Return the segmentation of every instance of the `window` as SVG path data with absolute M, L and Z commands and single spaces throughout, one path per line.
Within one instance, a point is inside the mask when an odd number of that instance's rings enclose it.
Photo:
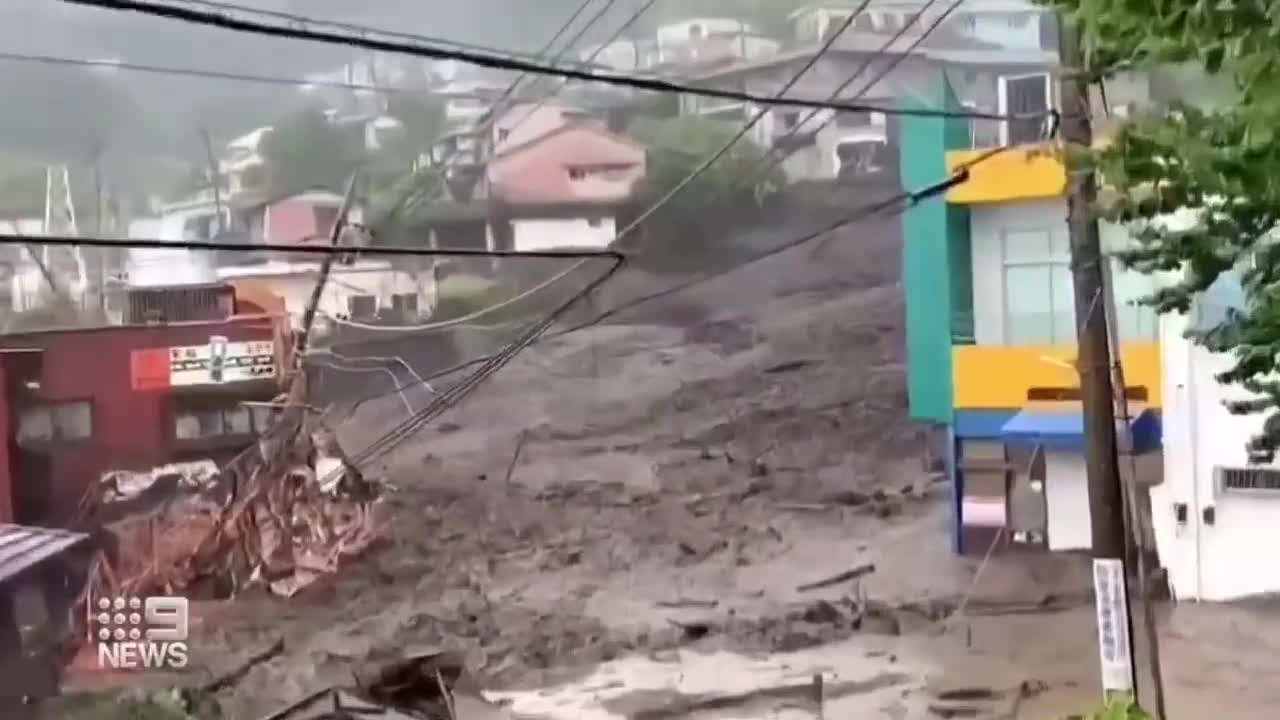
M 1006 231 L 1003 238 L 1003 273 L 1005 320 L 1005 343 L 1011 345 L 1040 345 L 1075 342 L 1073 294 L 1066 233 L 1065 229 L 1055 232 L 1046 229 Z
M 1052 101 L 1050 76 L 1045 72 L 1032 75 L 1000 77 L 998 85 L 999 115 L 1025 116 L 1003 123 L 1001 144 L 1029 143 L 1041 141 L 1047 117 Z
M 1021 29 L 1027 27 L 1030 23 L 1033 16 L 1031 13 L 1012 13 L 1007 16 L 1006 20 L 1007 24 L 1010 29 Z
M 174 414 L 174 438 L 178 440 L 201 440 L 228 437 L 248 437 L 266 432 L 274 421 L 276 413 L 276 408 L 239 404 L 229 406 L 214 406 L 179 409 Z
M 374 295 L 353 295 L 348 297 L 348 316 L 353 319 L 367 319 L 376 316 L 377 305 L 376 298 Z
M 795 128 L 799 122 L 800 113 L 797 111 L 790 111 L 783 114 L 782 119 L 784 128 L 788 130 Z
M 580 167 L 572 167 L 567 170 L 570 180 L 582 180 L 586 178 L 587 173 L 585 169 Z
M 506 141 L 510 136 L 511 130 L 506 128 L 499 128 L 497 134 L 497 138 L 499 142 Z
M 1070 269 L 1070 254 L 1066 230 L 1020 230 L 1006 230 L 1003 239 L 1003 263 L 1005 342 L 1010 345 L 1071 344 L 1076 342 L 1073 281 Z M 1153 309 L 1138 302 L 1153 290 L 1151 277 L 1123 269 L 1113 258 L 1112 282 L 1118 335 L 1122 341 L 1155 341 L 1158 336 L 1157 318 Z
M 1217 487 L 1217 494 L 1234 493 L 1280 495 L 1280 469 L 1269 467 L 1220 467 L 1215 467 L 1215 476 Z
M 413 293 L 399 293 L 391 296 L 393 311 L 399 314 L 410 316 L 417 316 L 419 306 L 418 302 L 419 298 L 417 294 Z
M 92 406 L 89 401 L 65 401 L 61 402 L 44 403 L 24 409 L 20 414 L 17 433 L 17 440 L 20 446 L 26 447 L 35 445 L 81 441 L 89 438 L 93 435 Z

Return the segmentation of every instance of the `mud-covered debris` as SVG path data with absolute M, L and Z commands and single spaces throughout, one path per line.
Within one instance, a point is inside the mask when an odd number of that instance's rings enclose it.
M 812 362 L 807 359 L 794 359 L 796 360 L 785 361 L 765 368 L 763 372 L 767 374 L 776 374 L 789 372 L 801 369 L 809 366 Z
M 853 490 L 843 490 L 823 496 L 820 502 L 824 504 L 856 507 L 864 505 L 870 501 L 870 495 Z
M 462 654 L 450 652 L 431 652 L 410 656 L 356 673 L 357 686 L 362 696 L 375 703 L 402 711 L 420 713 L 433 717 L 450 715 L 453 690 L 466 671 Z
M 987 686 L 963 687 L 951 688 L 939 691 L 935 695 L 938 700 L 947 701 L 964 701 L 993 700 L 1001 696 L 1002 692 Z
M 866 563 L 828 577 L 812 582 L 799 585 L 796 589 L 799 593 L 825 588 L 859 579 L 864 576 L 875 572 L 876 568 L 874 564 Z
M 932 704 L 927 707 L 930 714 L 947 720 L 962 718 L 971 718 L 978 717 L 981 713 L 981 708 L 963 705 Z
M 214 474 L 205 465 L 167 466 L 151 471 L 157 480 L 146 486 L 136 477 L 122 484 L 123 476 L 117 476 L 107 488 L 87 497 L 81 512 L 82 521 L 106 528 L 115 538 L 116 552 L 95 570 L 94 587 L 106 593 L 140 595 L 181 593 L 191 597 L 230 597 L 252 584 L 261 584 L 277 595 L 290 597 L 322 576 L 337 572 L 343 561 L 365 551 L 374 543 L 379 527 L 375 508 L 383 487 L 367 479 L 348 461 L 331 430 L 317 423 L 301 423 L 291 432 L 282 427 Z M 140 505 L 137 499 L 163 488 L 163 495 Z M 123 486 L 129 488 L 135 499 L 120 500 Z M 121 517 L 119 506 L 129 506 Z

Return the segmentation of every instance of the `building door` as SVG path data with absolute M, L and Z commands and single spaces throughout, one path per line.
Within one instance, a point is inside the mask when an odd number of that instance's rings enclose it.
M 1047 506 L 1045 490 L 1045 455 L 1040 446 L 1011 448 L 1009 454 L 1013 470 L 1010 491 L 1010 521 L 1011 543 L 1018 548 L 1041 550 L 1046 549 L 1047 531 Z

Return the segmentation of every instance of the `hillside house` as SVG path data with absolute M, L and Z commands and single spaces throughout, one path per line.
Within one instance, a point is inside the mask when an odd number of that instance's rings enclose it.
M 734 18 L 694 18 L 659 26 L 651 37 L 617 40 L 607 46 L 590 46 L 577 53 L 582 61 L 593 59 L 594 63 L 619 71 L 665 72 L 730 62 L 757 60 L 776 54 L 782 46 L 778 40 L 761 33 L 745 22 Z
M 456 206 L 432 210 L 432 241 L 436 246 L 526 250 L 543 250 L 558 247 L 594 248 L 607 246 L 615 238 L 617 213 L 633 199 L 648 168 L 644 147 L 609 130 L 606 122 L 567 106 L 518 103 L 506 109 L 490 124 L 482 121 L 477 129 L 444 137 L 432 150 L 432 163 L 445 166 L 446 184 Z
M 965 107 L 995 113 L 1002 107 L 1026 108 L 1021 113 L 1048 108 L 1054 55 L 1040 50 L 1009 50 L 956 35 L 937 32 L 926 37 L 906 56 L 884 48 L 891 34 L 850 30 L 843 33 L 830 50 L 788 92 L 798 97 L 826 98 L 838 93 L 870 106 L 892 108 L 905 99 L 928 97 L 936 77 L 945 72 Z M 867 158 L 897 145 L 897 128 L 883 113 L 859 112 L 807 111 L 801 108 L 761 108 L 749 103 L 688 95 L 682 98 L 681 113 L 742 123 L 764 110 L 764 118 L 753 128 L 750 139 L 763 148 L 775 150 L 787 156 L 782 166 L 791 180 L 832 180 L 848 175 L 852 168 L 869 165 Z M 764 95 L 778 94 L 810 60 L 819 43 L 805 40 L 804 44 L 761 61 L 726 65 L 688 77 L 688 82 Z M 909 31 L 898 42 L 904 49 L 920 37 Z M 981 137 L 983 128 L 975 125 L 974 131 Z M 879 164 L 894 166 L 890 159 Z
M 949 14 L 940 27 L 942 31 L 994 46 L 1014 50 L 1057 50 L 1057 18 L 1052 12 L 1025 0 L 969 0 Z M 851 30 L 889 35 L 908 25 L 930 27 L 944 11 L 946 7 L 933 7 L 921 0 L 886 0 L 872 3 L 854 21 Z M 793 33 L 793 40 L 802 45 L 819 42 L 846 20 L 856 7 L 854 3 L 814 4 L 797 10 L 788 17 Z
M 334 265 L 319 302 L 318 310 L 323 316 L 340 317 L 360 322 L 386 321 L 395 324 L 413 324 L 430 315 L 436 303 L 433 260 L 428 258 L 395 258 L 391 260 L 358 260 Z M 237 289 L 237 294 L 247 297 L 273 296 L 280 299 L 282 308 L 290 317 L 294 327 L 298 328 L 319 276 L 320 262 L 311 255 L 217 268 L 217 278 Z

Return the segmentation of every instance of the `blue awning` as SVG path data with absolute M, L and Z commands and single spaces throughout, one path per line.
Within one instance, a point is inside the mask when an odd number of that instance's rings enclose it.
M 1084 421 L 1081 408 L 1077 405 L 1064 407 L 1035 407 L 1025 408 L 1007 421 L 1001 428 L 1001 436 L 1008 445 L 1040 445 L 1046 449 L 1059 450 L 1084 451 Z M 1130 419 L 1130 426 L 1135 453 L 1143 453 L 1161 446 L 1161 427 L 1159 415 L 1149 409 L 1134 411 Z

